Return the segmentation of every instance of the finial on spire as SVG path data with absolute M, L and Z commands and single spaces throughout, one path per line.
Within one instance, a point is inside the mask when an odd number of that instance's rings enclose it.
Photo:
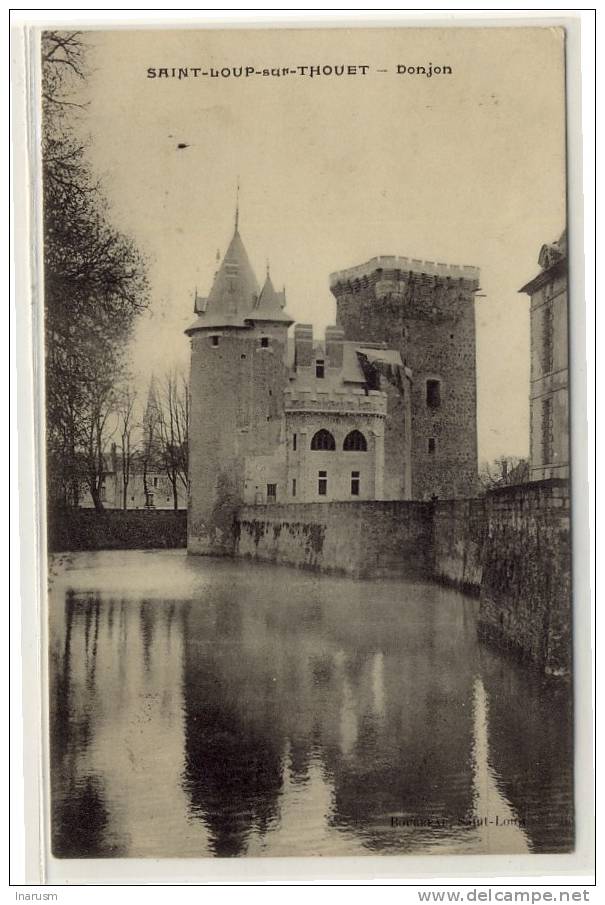
M 236 189 L 236 199 L 235 222 L 235 231 L 238 232 L 239 218 L 239 195 L 240 187 L 239 174 L 237 178 Z
M 266 263 L 266 278 L 269 279 L 270 277 L 270 264 L 269 259 L 267 256 Z

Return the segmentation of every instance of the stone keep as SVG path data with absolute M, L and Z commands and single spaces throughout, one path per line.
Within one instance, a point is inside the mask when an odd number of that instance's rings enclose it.
M 399 257 L 376 257 L 364 264 L 331 274 L 330 287 L 337 303 L 337 323 L 344 328 L 346 340 L 386 343 L 389 348 L 400 350 L 403 363 L 413 374 L 411 389 L 411 459 L 412 499 L 448 498 L 474 496 L 477 491 L 476 360 L 474 295 L 479 287 L 479 271 L 476 267 L 454 266 Z
M 284 310 L 285 300 L 283 293 L 276 292 L 268 275 L 260 291 L 239 233 L 236 220 L 234 235 L 217 272 L 208 298 L 196 297 L 195 308 L 197 319 L 186 331 L 191 341 L 188 528 L 189 552 L 228 555 L 233 551 L 233 517 L 244 501 L 245 463 L 249 456 L 273 456 L 283 442 L 283 389 L 287 379 L 285 359 L 288 328 L 293 321 Z

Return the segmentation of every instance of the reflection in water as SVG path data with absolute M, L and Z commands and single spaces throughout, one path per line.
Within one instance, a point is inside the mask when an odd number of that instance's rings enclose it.
M 571 716 L 567 690 L 476 644 L 476 602 L 438 586 L 400 581 L 354 581 L 247 563 L 186 557 L 182 552 L 77 553 L 56 580 L 51 595 L 51 751 L 53 852 L 62 857 L 324 855 L 384 853 L 567 851 L 573 846 Z

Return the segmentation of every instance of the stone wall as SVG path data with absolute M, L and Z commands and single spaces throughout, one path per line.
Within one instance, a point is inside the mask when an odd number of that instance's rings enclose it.
M 571 670 L 572 610 L 571 601 L 571 555 L 569 489 L 567 481 L 555 479 L 493 492 L 488 499 L 488 533 L 484 544 L 479 629 L 486 637 L 520 652 L 552 674 L 568 674 Z
M 90 509 L 48 511 L 48 549 L 52 552 L 111 549 L 135 549 L 184 548 L 187 544 L 187 514 L 185 510 L 106 510 L 100 513 Z
M 389 575 L 430 576 L 432 565 L 432 504 L 404 501 L 368 502 L 337 502 L 326 504 L 314 503 L 245 507 L 240 513 L 236 526 L 236 555 L 271 562 L 278 562 L 323 572 L 333 572 L 363 577 Z
M 403 363 L 412 369 L 411 416 L 412 498 L 426 500 L 436 496 L 442 499 L 469 497 L 477 493 L 476 369 L 474 295 L 478 287 L 478 271 L 471 269 L 458 278 L 436 273 L 437 268 L 425 267 L 428 272 L 375 267 L 369 262 L 363 274 L 358 277 L 359 267 L 332 275 L 330 288 L 337 301 L 337 322 L 344 328 L 346 340 L 385 342 L 389 348 L 400 350 Z M 427 397 L 427 380 L 440 380 L 440 401 L 429 404 Z
M 488 531 L 488 514 L 489 505 L 487 496 L 482 498 L 440 501 L 435 503 L 433 514 L 433 575 L 439 580 L 473 594 L 479 594 L 482 580 L 484 546 Z
M 549 674 L 568 674 L 571 669 L 571 636 L 572 632 L 569 486 L 565 480 L 553 480 L 497 489 L 480 498 L 442 501 L 431 503 L 408 501 L 281 505 L 245 507 L 236 524 L 236 555 L 328 572 L 337 572 L 364 577 L 402 575 L 432 578 L 480 596 L 479 630 L 485 638 L 526 658 Z
M 433 526 L 434 577 L 480 595 L 479 629 L 482 635 L 503 647 L 516 651 L 550 673 L 567 674 L 571 668 L 571 559 L 569 486 L 567 481 L 556 479 L 494 490 L 481 499 L 444 501 L 435 504 Z

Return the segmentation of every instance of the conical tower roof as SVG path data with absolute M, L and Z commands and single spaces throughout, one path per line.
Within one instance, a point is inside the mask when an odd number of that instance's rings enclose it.
M 249 313 L 256 301 L 259 291 L 259 287 L 237 227 L 217 273 L 209 296 L 206 308 L 206 314 L 209 318 L 224 317 L 241 321 Z
M 211 291 L 206 300 L 196 299 L 196 309 L 199 315 L 197 320 L 187 332 L 194 329 L 215 328 L 230 326 L 242 327 L 246 326 L 245 321 L 258 299 L 259 287 L 236 224 L 235 232 L 225 255 L 215 276 Z M 203 302 L 201 309 L 197 307 L 198 302 Z
M 276 292 L 268 271 L 267 273 L 266 280 L 256 303 L 252 311 L 248 316 L 248 319 L 254 321 L 268 321 L 277 322 L 289 325 L 294 322 L 290 316 L 285 310 L 285 292 Z

